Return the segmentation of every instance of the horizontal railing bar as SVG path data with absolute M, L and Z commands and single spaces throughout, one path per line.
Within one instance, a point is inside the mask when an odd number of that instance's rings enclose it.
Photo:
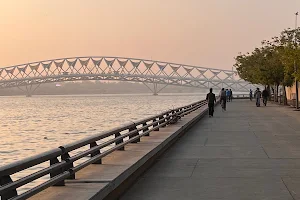
M 140 121 L 138 121 L 133 122 L 137 125 L 139 125 L 152 120 L 155 118 L 158 118 L 164 115 L 170 111 L 166 111 L 160 114 L 151 116 L 147 118 L 139 120 Z
M 96 135 L 86 138 L 85 138 L 81 140 L 62 146 L 66 152 L 70 152 L 71 151 L 79 148 L 89 144 L 95 141 L 97 141 L 113 135 L 116 133 L 126 130 L 135 125 L 133 124 L 135 123 L 130 123 L 130 124 L 107 131 L 106 131 L 95 136 Z
M 7 165 L 0 167 L 0 176 L 8 175 L 12 175 L 13 174 L 31 167 L 42 163 L 47 161 L 51 159 L 52 158 L 59 156 L 62 154 L 62 150 L 60 148 L 56 148 L 46 152 L 30 157 Z
M 192 109 L 185 112 L 180 115 L 181 117 L 186 115 L 200 108 L 199 106 L 197 109 Z
M 127 125 L 120 128 L 113 129 L 100 134 L 96 136 L 92 136 L 88 138 L 85 138 L 79 141 L 74 142 L 66 145 L 62 146 L 66 152 L 69 152 L 76 149 L 89 144 L 92 142 L 97 141 L 113 135 L 116 133 L 126 130 L 135 125 L 139 125 L 145 122 L 153 120 L 154 118 L 158 118 L 164 115 L 169 112 L 164 112 L 164 113 L 154 116 L 150 117 L 145 120 L 141 120 L 137 122 L 131 123 Z
M 120 132 L 129 128 L 132 127 L 133 124 L 129 124 L 127 125 L 122 127 L 107 131 L 96 136 L 92 136 L 88 138 L 85 138 L 79 141 L 65 145 L 66 146 L 63 146 L 66 152 L 69 152 L 78 148 L 89 144 L 90 143 L 104 138 L 116 134 L 114 133 Z M 145 123 L 145 122 L 153 120 L 154 118 L 158 118 L 172 111 L 166 111 L 158 115 L 149 117 L 149 118 L 135 122 L 134 123 L 134 124 L 139 125 Z M 189 106 L 184 106 L 183 108 L 187 108 L 191 106 L 195 105 L 204 101 L 204 100 L 198 102 L 187 105 Z M 177 109 L 173 109 L 176 110 L 183 109 L 181 108 L 183 107 L 178 107 Z
M 99 150 L 103 148 L 108 146 L 109 145 L 114 143 L 119 140 L 129 136 L 130 135 L 138 132 L 137 129 L 134 130 L 125 134 L 119 136 L 110 140 L 100 144 L 87 150 L 80 153 L 67 159 L 68 161 L 73 163 L 75 161 L 86 156 Z
M 62 161 L 62 162 L 55 164 L 52 165 L 44 169 L 34 173 L 22 178 L 10 183 L 3 186 L 0 186 L 0 195 L 3 194 L 9 190 L 15 189 L 26 184 L 39 178 L 43 176 L 48 174 L 53 171 L 63 167 L 67 164 L 65 161 Z
M 86 156 L 112 144 L 121 139 L 123 139 L 135 133 L 137 133 L 145 128 L 145 126 L 142 127 L 138 129 L 136 129 L 125 134 L 123 134 L 117 137 L 105 142 L 98 145 L 80 153 L 67 159 L 67 161 L 73 163 L 73 162 L 82 158 Z M 157 121 L 152 123 L 148 125 L 151 126 L 156 123 L 159 122 L 165 121 L 165 118 L 162 119 Z M 160 127 L 158 126 L 154 126 L 149 132 L 153 131 L 155 129 Z
M 149 133 L 150 131 L 149 132 L 145 131 L 145 133 L 135 136 L 128 140 L 115 146 L 108 150 L 96 156 L 95 156 L 88 160 L 82 163 L 75 167 L 71 168 L 73 171 L 75 173 L 89 165 L 104 157 L 114 151 L 123 147 L 127 144 L 138 139 L 144 135 Z M 161 127 L 167 124 L 167 122 L 166 122 L 164 123 L 163 123 L 156 127 Z
M 49 187 L 54 185 L 59 182 L 64 180 L 70 176 L 72 174 L 68 171 L 66 171 L 62 173 L 39 185 L 31 189 L 26 192 L 19 195 L 15 197 L 10 199 L 11 200 L 22 200 L 27 199 L 32 196 L 40 192 Z
M 153 126 L 153 125 L 165 120 L 165 118 L 161 119 L 157 121 L 152 122 L 146 125 L 136 129 L 139 131 L 141 131 L 145 129 L 145 128 L 149 128 L 149 127 Z M 152 129 L 156 128 L 157 127 L 153 127 Z
M 13 190 L 44 176 L 56 170 L 61 169 L 67 170 L 66 165 L 72 164 L 77 160 L 102 149 L 121 140 L 123 141 L 99 154 L 92 157 L 86 161 L 66 171 L 31 189 L 20 195 L 11 199 L 26 199 L 43 190 L 57 183 L 66 179 L 76 172 L 106 156 L 107 155 L 117 150 L 122 148 L 129 143 L 133 142 L 155 130 L 168 124 L 174 117 L 186 115 L 198 109 L 207 104 L 206 100 L 202 100 L 197 102 L 184 106 L 169 110 L 154 116 L 127 124 L 105 132 L 83 139 L 37 155 L 2 167 L 0 167 L 0 176 L 13 174 L 41 163 L 45 162 L 69 152 L 82 147 L 96 142 L 107 137 L 114 136 L 114 138 L 73 156 L 65 159 L 58 163 L 50 166 L 34 173 L 0 187 L 0 194 L 4 194 L 9 190 Z M 120 133 L 127 130 L 132 130 L 121 135 Z M 122 139 L 133 136 L 124 142 Z M 116 138 L 116 134 L 119 134 Z
M 198 109 L 199 108 L 200 108 L 205 105 L 207 104 L 202 104 L 204 105 L 200 105 L 193 107 L 191 107 L 183 111 L 181 112 L 183 113 L 180 113 L 181 116 L 186 115 L 186 114 Z

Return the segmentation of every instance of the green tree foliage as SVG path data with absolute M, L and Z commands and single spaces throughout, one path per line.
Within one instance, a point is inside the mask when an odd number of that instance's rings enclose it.
M 241 78 L 255 84 L 270 85 L 275 85 L 292 86 L 295 80 L 295 78 L 300 81 L 300 67 L 295 73 L 294 64 L 295 61 L 297 66 L 300 66 L 300 29 L 293 30 L 287 29 L 283 31 L 278 37 L 274 37 L 269 41 L 263 40 L 261 48 L 255 48 L 253 52 L 245 54 L 240 53 L 235 59 L 236 61 L 235 66 Z
M 241 78 L 242 78 L 254 84 L 271 85 L 275 84 L 278 85 L 283 82 L 284 78 L 284 68 L 280 58 L 279 50 L 276 47 L 264 42 L 263 44 L 264 46 L 260 48 L 256 48 L 252 53 L 241 54 L 236 57 L 236 62 L 235 66 Z
M 300 33 L 299 29 L 294 30 L 289 29 L 282 31 L 280 36 L 275 38 L 273 43 L 281 48 L 280 56 L 285 69 L 285 82 L 287 86 L 291 86 L 295 80 L 295 78 L 300 81 L 300 70 L 296 71 L 294 65 L 299 66 L 300 62 Z

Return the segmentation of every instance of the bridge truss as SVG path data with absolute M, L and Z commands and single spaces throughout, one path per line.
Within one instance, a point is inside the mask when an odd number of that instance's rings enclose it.
M 4 88 L 17 87 L 23 90 L 20 86 L 26 87 L 26 91 L 29 95 L 41 84 L 46 83 L 71 81 L 94 80 L 125 81 L 136 82 L 140 82 L 144 84 L 155 94 L 165 87 L 169 85 L 203 88 L 214 88 L 218 89 L 225 88 L 230 88 L 236 91 L 245 92 L 258 86 L 254 85 L 239 78 L 238 74 L 234 71 L 208 68 L 158 61 L 142 59 L 118 57 L 91 57 L 80 57 L 64 58 L 40 61 L 2 68 L 0 68 L 0 88 Z M 164 85 L 159 89 L 157 85 Z M 148 85 L 153 83 L 153 87 Z

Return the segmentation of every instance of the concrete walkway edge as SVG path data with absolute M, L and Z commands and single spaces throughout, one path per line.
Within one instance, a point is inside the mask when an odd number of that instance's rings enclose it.
M 76 175 L 76 180 L 69 180 L 66 182 L 66 186 L 49 188 L 38 194 L 30 198 L 35 200 L 52 199 L 76 200 L 89 199 L 95 200 L 106 199 L 116 199 L 124 193 L 136 180 L 140 175 L 152 165 L 154 161 L 178 139 L 182 135 L 203 117 L 207 114 L 208 110 L 207 106 L 203 106 L 203 107 L 182 118 L 178 123 L 160 129 L 160 131 L 155 131 L 151 132 L 149 137 L 142 137 L 140 142 L 136 144 L 129 144 L 125 147 L 125 151 L 117 151 L 102 159 L 102 164 L 89 166 L 80 171 Z

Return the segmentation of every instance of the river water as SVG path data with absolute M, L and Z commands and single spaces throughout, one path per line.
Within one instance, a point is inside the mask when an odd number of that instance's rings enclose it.
M 45 151 L 83 138 L 95 134 L 111 129 L 126 123 L 148 117 L 162 112 L 166 110 L 185 105 L 204 99 L 204 94 L 160 94 L 157 96 L 141 94 L 136 95 L 85 95 L 63 96 L 34 96 L 30 98 L 22 97 L 0 97 L 1 107 L 0 117 L 1 121 L 0 126 L 0 166 L 31 156 Z M 29 173 L 34 172 L 30 170 L 13 177 L 15 180 Z
M 131 121 L 139 120 L 175 107 L 186 105 L 204 98 L 204 94 L 179 94 L 181 95 L 160 94 L 159 96 L 145 95 L 109 95 L 53 96 L 34 96 L 30 98 L 22 97 L 1 97 L 0 128 L 0 166 L 24 158 L 79 139 L 111 129 Z

